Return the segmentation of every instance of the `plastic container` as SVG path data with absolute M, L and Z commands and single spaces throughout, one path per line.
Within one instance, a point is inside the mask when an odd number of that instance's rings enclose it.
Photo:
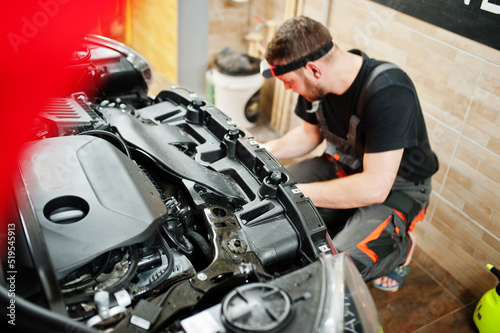
M 500 282 L 496 287 L 489 290 L 483 295 L 476 306 L 473 316 L 473 320 L 480 333 L 500 333 Z M 500 270 L 496 268 L 491 264 L 487 264 L 487 268 L 500 280 Z
M 232 53 L 225 49 L 219 56 L 215 63 L 215 67 L 212 72 L 211 78 L 213 86 L 213 98 L 216 106 L 227 115 L 232 118 L 235 124 L 241 127 L 245 128 L 253 126 L 253 122 L 257 121 L 258 109 L 256 106 L 260 89 L 264 83 L 264 79 L 260 73 L 259 68 L 260 60 L 243 54 Z

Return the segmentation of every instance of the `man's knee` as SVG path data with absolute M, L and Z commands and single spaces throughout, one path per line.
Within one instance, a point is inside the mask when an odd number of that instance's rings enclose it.
M 404 262 L 410 243 L 407 237 L 405 223 L 391 208 L 383 205 L 373 205 L 358 209 L 341 232 L 334 237 L 333 242 L 338 251 L 344 252 L 348 252 L 364 279 L 368 281 L 388 273 L 396 266 Z

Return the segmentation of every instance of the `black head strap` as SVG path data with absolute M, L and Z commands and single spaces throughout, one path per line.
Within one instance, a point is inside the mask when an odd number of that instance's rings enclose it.
M 285 65 L 270 65 L 266 60 L 262 60 L 260 67 L 261 74 L 266 78 L 276 77 L 277 76 L 282 75 L 300 68 L 304 66 L 309 62 L 319 59 L 329 52 L 333 47 L 333 41 L 331 40 L 319 48 L 304 56 L 300 58 Z

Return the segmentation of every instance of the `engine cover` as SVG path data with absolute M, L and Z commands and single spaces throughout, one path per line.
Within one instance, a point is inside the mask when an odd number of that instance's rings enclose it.
M 99 255 L 115 248 L 146 241 L 154 236 L 159 223 L 163 222 L 167 212 L 166 207 L 156 189 L 149 179 L 133 161 L 107 141 L 93 136 L 80 135 L 47 139 L 30 143 L 22 151 L 19 162 L 20 169 L 33 209 L 40 224 L 58 278 L 62 278 L 74 269 L 94 259 Z

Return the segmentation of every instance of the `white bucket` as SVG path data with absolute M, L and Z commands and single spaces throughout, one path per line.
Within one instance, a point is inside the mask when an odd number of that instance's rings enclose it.
M 245 106 L 250 99 L 262 86 L 264 82 L 263 76 L 259 73 L 241 76 L 223 74 L 216 69 L 214 69 L 212 78 L 214 87 L 214 97 L 215 105 L 228 116 L 232 118 L 233 122 L 240 127 L 247 128 L 253 126 L 253 123 L 249 121 L 245 115 Z

